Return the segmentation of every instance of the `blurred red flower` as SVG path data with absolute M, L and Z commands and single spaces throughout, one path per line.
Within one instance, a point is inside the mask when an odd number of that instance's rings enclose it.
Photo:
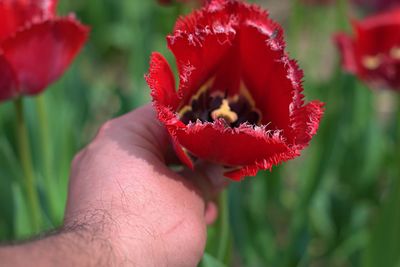
M 387 10 L 400 6 L 400 1 L 398 0 L 353 0 L 354 3 L 359 6 L 363 8 L 368 9 L 375 12 Z
M 301 0 L 302 3 L 308 5 L 327 5 L 331 4 L 335 2 L 335 0 Z
M 353 0 L 350 2 L 360 8 L 374 12 L 377 12 L 392 9 L 392 8 L 400 6 L 400 1 L 398 0 Z M 301 0 L 302 3 L 308 5 L 328 5 L 333 4 L 338 1 L 336 0 Z
M 163 5 L 169 5 L 175 3 L 175 2 L 180 3 L 185 3 L 191 1 L 189 0 L 158 0 L 159 3 Z M 208 2 L 210 0 L 197 0 L 195 1 L 201 3 L 199 4 L 204 4 Z
M 0 101 L 6 100 L 17 97 L 21 95 L 34 95 L 39 93 L 45 89 L 48 85 L 58 79 L 66 69 L 85 42 L 88 34 L 88 28 L 82 25 L 71 14 L 67 17 L 57 17 L 55 14 L 57 0 L 0 0 L 0 16 L 1 20 L 0 29 Z
M 299 156 L 301 150 L 307 146 L 312 137 L 317 131 L 323 111 L 322 103 L 315 101 L 305 105 L 303 99 L 302 72 L 294 61 L 289 59 L 284 49 L 283 30 L 279 25 L 268 18 L 268 14 L 257 6 L 234 0 L 213 0 L 208 5 L 177 22 L 173 34 L 167 37 L 168 46 L 175 56 L 180 76 L 179 89 L 176 93 L 174 76 L 169 65 L 161 54 L 155 53 L 151 56 L 150 70 L 146 78 L 151 90 L 154 104 L 160 121 L 164 123 L 172 138 L 175 149 L 182 162 L 193 168 L 193 158 L 200 158 L 227 167 L 225 176 L 238 180 L 245 176 L 255 175 L 259 169 L 271 169 L 272 166 Z
M 159 3 L 164 5 L 168 5 L 173 3 L 175 1 L 171 0 L 158 0 Z M 182 1 L 178 1 L 181 2 L 186 2 L 186 0 L 180 0 Z
M 400 9 L 396 9 L 391 11 L 369 17 L 363 20 L 353 22 L 353 27 L 355 34 L 354 38 L 344 33 L 337 34 L 335 38 L 342 57 L 342 65 L 345 70 L 356 75 L 362 80 L 375 87 L 386 87 L 391 89 L 400 90 Z

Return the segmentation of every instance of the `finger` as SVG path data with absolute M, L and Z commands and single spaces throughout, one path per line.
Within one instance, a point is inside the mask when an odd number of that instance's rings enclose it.
M 77 168 L 85 152 L 85 150 L 82 150 L 78 152 L 74 157 L 72 161 L 71 165 L 73 169 Z
M 215 199 L 220 192 L 230 184 L 230 180 L 223 175 L 225 170 L 222 165 L 215 164 L 200 160 L 197 160 L 195 167 L 195 170 L 185 168 L 179 172 L 180 175 L 185 177 L 197 186 L 202 193 L 204 199 L 207 201 Z
M 218 209 L 216 204 L 214 204 L 216 203 L 211 201 L 206 204 L 205 213 L 205 221 L 207 225 L 209 225 L 213 224 L 216 220 L 218 216 Z
M 194 185 L 197 189 L 204 202 L 204 220 L 207 225 L 213 224 L 216 219 L 218 215 L 218 211 L 217 206 L 213 200 L 212 202 L 212 198 L 214 198 L 211 193 L 212 191 L 212 185 L 207 178 L 192 170 L 186 168 L 178 173 L 182 176 L 189 182 Z
M 222 165 L 209 162 L 204 160 L 198 159 L 195 165 L 195 171 L 201 175 L 205 179 L 208 181 L 209 193 L 209 197 L 214 198 L 224 189 L 230 184 L 231 180 L 224 176 L 225 169 Z

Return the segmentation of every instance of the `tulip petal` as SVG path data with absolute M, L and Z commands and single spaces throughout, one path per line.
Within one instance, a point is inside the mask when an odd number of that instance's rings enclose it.
M 177 138 L 176 133 L 178 130 L 182 130 L 186 129 L 186 125 L 181 122 L 177 116 L 177 115 L 172 112 L 169 108 L 162 105 L 155 101 L 153 103 L 157 111 L 159 120 L 165 124 L 166 128 L 171 136 L 172 144 L 178 157 L 182 162 L 184 164 L 193 170 L 194 165 L 192 160 L 185 149 L 181 146 Z
M 176 128 L 175 135 L 180 144 L 196 157 L 202 158 L 212 162 L 229 166 L 241 166 L 252 165 L 256 162 L 261 161 L 265 161 L 267 166 L 271 166 L 278 163 L 283 160 L 287 160 L 294 157 L 293 152 L 285 143 L 279 132 L 271 132 L 267 131 L 262 127 L 257 127 L 243 124 L 237 128 L 229 128 L 220 120 L 213 123 L 194 123 L 190 124 L 185 128 Z
M 55 15 L 55 11 L 57 4 L 57 0 L 2 0 L 0 3 L 0 16 L 1 20 L 0 29 L 0 42 L 13 34 L 21 28 L 33 23 L 38 20 L 48 19 L 53 17 Z
M 321 120 L 324 112 L 324 104 L 318 101 L 313 101 L 300 108 L 295 111 L 291 119 L 292 119 L 291 126 L 293 130 L 292 133 L 293 137 L 291 139 L 293 143 L 292 144 L 294 149 L 301 150 L 307 146 L 312 138 L 317 132 Z
M 233 28 L 232 21 L 228 19 L 216 9 L 207 6 L 194 14 L 178 21 L 173 34 L 167 37 L 168 46 L 175 56 L 180 76 L 180 84 L 178 94 L 183 99 L 182 103 L 188 103 L 190 97 L 194 95 L 205 82 L 210 79 L 222 58 L 228 53 L 235 35 L 235 31 Z
M 343 68 L 347 71 L 354 74 L 357 73 L 358 65 L 357 66 L 357 61 L 355 57 L 354 42 L 347 34 L 342 33 L 335 35 L 335 40 L 338 47 L 341 53 L 342 63 Z
M 231 171 L 225 172 L 224 175 L 225 176 L 233 180 L 238 181 L 239 181 L 248 176 L 256 176 L 259 170 L 271 170 L 273 166 L 270 163 L 266 162 L 262 162 L 247 166 Z
M 368 17 L 358 22 L 362 27 L 366 29 L 366 30 L 375 28 L 380 26 L 384 26 L 394 24 L 399 24 L 400 22 L 400 8 L 392 8 L 394 9 L 372 16 Z
M 301 150 L 306 147 L 312 138 L 317 132 L 323 113 L 323 103 L 316 101 L 312 101 L 298 110 L 294 116 L 292 126 L 294 130 L 294 140 L 295 144 L 291 146 L 292 151 L 289 153 L 283 153 L 277 154 L 271 161 L 267 158 L 260 160 L 256 160 L 255 163 L 245 166 L 236 170 L 230 171 L 224 174 L 227 177 L 234 180 L 239 180 L 247 176 L 255 176 L 260 169 L 266 170 L 267 169 L 271 170 L 273 166 L 279 164 L 280 162 L 289 160 L 299 155 Z
M 363 22 L 353 22 L 356 38 L 356 49 L 363 54 L 368 55 L 376 55 L 383 52 L 388 52 L 392 47 L 396 46 L 400 46 L 400 33 L 399 29 L 400 21 L 397 22 L 393 21 L 385 25 L 381 25 L 379 21 L 375 27 L 371 27 L 370 22 L 368 24 Z M 398 15 L 400 19 L 400 12 Z
M 175 88 L 175 80 L 169 65 L 163 56 L 158 53 L 154 53 L 151 55 L 149 72 L 145 78 L 151 90 L 151 95 L 153 99 L 153 103 L 158 115 L 159 120 L 163 122 L 170 133 L 174 149 L 177 155 L 182 162 L 189 167 L 193 169 L 193 163 L 189 156 L 182 148 L 179 144 L 174 134 L 174 129 L 177 127 L 186 127 L 176 116 L 173 111 L 177 108 L 179 101 Z
M 262 124 L 270 124 L 271 129 L 281 129 L 287 131 L 290 118 L 290 106 L 293 101 L 293 95 L 301 93 L 301 81 L 302 73 L 293 68 L 293 62 L 289 61 L 281 48 L 272 49 L 269 44 L 271 37 L 267 32 L 263 32 L 257 27 L 253 25 L 243 26 L 240 35 L 240 52 L 242 71 L 242 76 L 245 84 L 256 103 L 256 105 L 263 115 Z
M 69 17 L 46 21 L 42 23 L 36 24 L 20 32 L 13 38 L 8 39 L 1 44 L 1 48 L 4 52 L 5 57 L 15 71 L 18 81 L 21 94 L 33 95 L 40 93 L 45 87 L 59 78 L 71 62 L 83 45 L 87 38 L 88 32 L 88 28 L 76 21 L 73 16 Z
M 178 107 L 179 101 L 175 88 L 175 80 L 171 69 L 169 65 L 165 59 L 160 53 L 154 53 L 151 55 L 149 73 L 146 77 L 146 80 L 151 90 L 151 96 L 153 97 L 153 101 L 157 102 L 157 104 L 169 107 L 174 110 Z

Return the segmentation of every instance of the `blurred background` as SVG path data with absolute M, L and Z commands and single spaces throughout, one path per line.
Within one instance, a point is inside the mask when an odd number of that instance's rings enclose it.
M 226 256 L 227 266 L 314 266 L 343 266 L 400 267 L 400 204 L 399 163 L 400 133 L 397 129 L 399 98 L 396 92 L 371 90 L 353 76 L 343 73 L 340 67 L 339 55 L 332 41 L 332 34 L 340 30 L 350 31 L 348 17 L 361 18 L 373 12 L 378 7 L 371 2 L 272 0 L 255 1 L 270 11 L 270 16 L 284 27 L 291 57 L 297 59 L 305 73 L 304 84 L 307 100 L 319 99 L 326 103 L 326 112 L 318 133 L 301 157 L 275 168 L 270 172 L 260 172 L 259 176 L 229 185 L 229 199 L 230 251 Z M 59 0 L 59 13 L 65 15 L 73 11 L 82 22 L 91 27 L 90 38 L 84 49 L 64 76 L 43 94 L 48 115 L 50 131 L 45 145 L 35 141 L 41 138 L 35 98 L 26 99 L 26 112 L 32 146 L 34 164 L 45 222 L 45 230 L 61 226 L 66 197 L 70 163 L 74 155 L 91 140 L 100 125 L 108 119 L 127 112 L 150 101 L 149 90 L 143 77 L 148 68 L 149 57 L 152 51 L 160 51 L 173 64 L 173 57 L 166 47 L 165 36 L 171 32 L 177 16 L 190 12 L 196 3 L 161 5 L 155 0 L 102 0 L 69 1 Z M 0 240 L 5 242 L 26 238 L 33 232 L 21 183 L 22 174 L 15 145 L 15 114 L 12 103 L 0 104 L 0 206 Z M 220 236 L 216 228 L 211 227 L 204 266 L 221 266 L 210 257 Z

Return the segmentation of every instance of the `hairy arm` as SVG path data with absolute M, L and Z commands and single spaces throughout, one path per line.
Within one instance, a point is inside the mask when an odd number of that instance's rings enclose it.
M 78 224 L 64 227 L 64 228 L 45 237 L 20 244 L 11 245 L 0 248 L 0 266 L 42 266 L 44 267 L 51 266 L 121 266 L 121 255 L 117 255 L 114 246 L 110 240 L 105 234 L 104 229 L 104 221 L 105 217 L 98 214 L 91 217 L 97 222 L 89 224 Z

